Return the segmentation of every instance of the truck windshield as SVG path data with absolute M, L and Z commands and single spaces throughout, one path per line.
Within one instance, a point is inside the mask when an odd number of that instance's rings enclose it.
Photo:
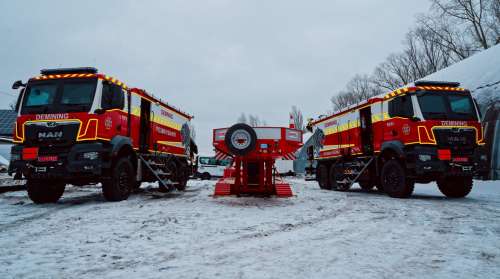
M 25 92 L 21 110 L 21 114 L 46 113 L 77 112 L 88 112 L 91 108 L 95 93 L 97 81 L 95 78 L 91 80 L 54 80 L 50 81 L 36 82 L 29 84 Z
M 425 92 L 418 95 L 418 101 L 422 112 L 425 119 L 454 120 L 477 120 L 477 114 L 471 96 L 468 94 L 462 94 L 454 92 Z

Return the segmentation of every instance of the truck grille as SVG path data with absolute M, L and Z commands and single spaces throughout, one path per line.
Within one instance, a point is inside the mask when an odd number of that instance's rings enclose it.
M 447 129 L 434 129 L 434 133 L 437 143 L 439 147 L 449 148 L 452 150 L 464 150 L 473 149 L 476 144 L 476 133 L 474 129 L 468 128 L 451 128 L 453 129 L 445 128 Z
M 47 145 L 70 145 L 75 143 L 79 128 L 80 123 L 75 121 L 70 121 L 66 122 L 41 122 L 29 123 L 25 125 L 25 144 L 30 145 L 36 145 L 40 146 Z

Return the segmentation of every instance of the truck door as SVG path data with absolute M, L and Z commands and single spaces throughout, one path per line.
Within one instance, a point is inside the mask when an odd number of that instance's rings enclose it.
M 140 153 L 144 153 L 148 152 L 149 148 L 150 148 L 149 143 L 151 131 L 151 102 L 147 100 L 142 98 L 141 101 L 140 125 L 139 145 Z
M 373 136 L 372 115 L 370 106 L 360 110 L 361 132 L 361 140 L 363 151 L 363 153 L 368 155 L 373 153 Z

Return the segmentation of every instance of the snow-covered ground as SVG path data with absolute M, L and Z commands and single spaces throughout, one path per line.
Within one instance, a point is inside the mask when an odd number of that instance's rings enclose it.
M 0 194 L 0 278 L 7 278 L 293 278 L 500 278 L 500 182 L 477 182 L 473 193 L 467 199 L 455 200 L 445 199 L 433 185 L 418 185 L 414 197 L 407 200 L 392 199 L 379 193 L 363 193 L 356 189 L 347 193 L 320 190 L 315 183 L 294 179 L 293 186 L 296 197 L 288 199 L 264 198 L 211 198 L 214 182 L 191 181 L 189 190 L 183 193 L 160 194 L 144 185 L 142 192 L 133 195 L 129 200 L 117 203 L 104 202 L 99 187 L 69 188 L 59 203 L 52 205 L 34 205 L 28 199 L 25 192 L 12 192 Z

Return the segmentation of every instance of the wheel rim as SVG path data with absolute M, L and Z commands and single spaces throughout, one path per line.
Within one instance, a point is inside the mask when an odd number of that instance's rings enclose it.
M 251 136 L 249 132 L 245 130 L 241 129 L 242 130 L 236 130 L 231 136 L 231 142 L 234 147 L 239 150 L 241 150 L 245 149 L 249 147 L 251 143 Z

